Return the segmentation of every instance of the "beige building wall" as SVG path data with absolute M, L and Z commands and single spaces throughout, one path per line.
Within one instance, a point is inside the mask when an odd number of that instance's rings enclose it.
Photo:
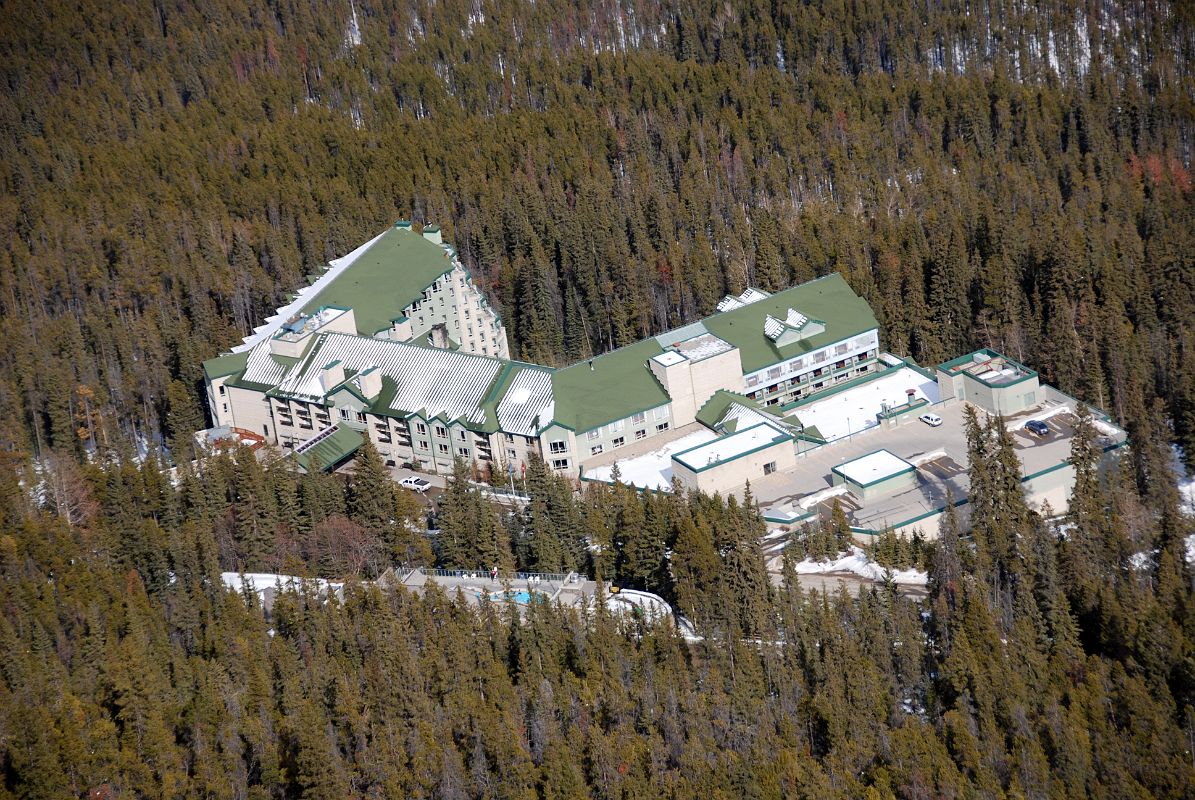
M 711 494 L 715 492 L 726 494 L 741 488 L 749 481 L 757 481 L 765 477 L 764 465 L 775 463 L 775 471 L 782 472 L 796 467 L 796 459 L 793 443 L 787 439 L 754 452 L 699 471 L 692 470 L 674 458 L 672 462 L 673 475 L 681 480 L 684 486 Z
M 649 368 L 668 394 L 671 401 L 671 427 L 680 428 L 695 421 L 697 412 L 718 390 L 727 390 L 739 393 L 745 391 L 738 348 L 731 348 L 725 352 L 697 361 L 681 360 L 669 365 L 662 364 L 657 357 L 648 361 Z
M 574 432 L 562 426 L 554 424 L 546 429 L 540 436 L 540 445 L 542 449 L 542 456 L 551 469 L 559 473 L 576 474 L 582 457 L 578 450 L 578 439 Z
M 411 304 L 403 312 L 408 319 L 405 323 L 398 323 L 389 330 L 391 338 L 403 339 L 402 334 L 406 332 L 406 339 L 425 332 L 435 325 L 442 324 L 446 326 L 449 337 L 459 344 L 464 352 L 509 359 L 509 351 L 504 324 L 458 262 L 451 270 L 425 289 L 423 298 Z
M 207 395 L 208 407 L 212 415 L 214 427 L 229 426 L 234 424 L 233 420 L 232 401 L 228 394 L 228 388 L 224 385 L 229 376 L 224 376 L 211 380 L 207 385 Z
M 226 392 L 232 416 L 231 425 L 265 437 L 270 442 L 277 442 L 276 428 L 268 404 L 269 399 L 261 392 L 228 385 Z
M 660 435 L 676 427 L 671 403 L 633 414 L 587 431 L 577 433 L 574 437 L 577 449 L 575 469 L 578 473 L 589 460 L 617 450 L 622 447 Z M 549 453 L 546 444 L 544 452 L 545 459 Z

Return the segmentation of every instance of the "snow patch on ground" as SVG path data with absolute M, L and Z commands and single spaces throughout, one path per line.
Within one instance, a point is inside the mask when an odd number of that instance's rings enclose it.
M 839 554 L 836 559 L 822 562 L 807 559 L 795 564 L 797 574 L 820 574 L 836 572 L 849 572 L 869 580 L 884 581 L 886 574 L 890 573 L 894 583 L 908 585 L 926 585 L 928 573 L 912 569 L 891 571 L 868 558 L 862 548 L 852 545 L 848 552 Z
M 267 590 L 290 589 L 298 590 L 304 586 L 310 586 L 320 591 L 325 591 L 330 586 L 334 589 L 338 589 L 344 585 L 340 583 L 330 583 L 326 580 L 315 578 L 303 578 L 298 576 L 268 573 L 249 573 L 223 572 L 220 577 L 225 586 L 235 591 L 240 591 L 246 583 L 256 594 L 263 595 Z
M 1069 405 L 1061 404 L 1049 408 L 1041 412 L 1025 417 L 1017 419 L 1006 424 L 1006 430 L 1012 432 L 1023 428 L 1025 424 L 1030 421 L 1045 421 L 1059 414 L 1070 412 L 1072 410 Z
M 1129 557 L 1129 563 L 1131 568 L 1138 571 L 1142 570 L 1151 569 L 1153 564 L 1153 560 L 1151 554 L 1147 552 L 1140 552 L 1134 554 Z
M 654 451 L 638 456 L 617 461 L 623 483 L 643 489 L 656 490 L 670 490 L 672 478 L 672 455 L 716 439 L 716 433 L 707 429 L 702 429 L 672 441 Z M 613 464 L 587 470 L 584 475 L 585 479 L 609 483 L 613 482 Z
M 792 414 L 806 427 L 816 427 L 825 440 L 830 441 L 850 435 L 878 425 L 877 415 L 882 411 L 885 403 L 892 409 L 907 402 L 906 390 L 913 389 L 915 398 L 935 405 L 939 400 L 937 382 L 910 368 L 906 367 L 796 410 Z
M 1185 539 L 1185 559 L 1190 564 L 1195 564 L 1195 535 L 1191 535 Z
M 1183 513 L 1190 516 L 1195 516 L 1195 477 L 1188 475 L 1183 462 L 1183 451 L 1177 446 L 1172 446 L 1172 460 L 1171 465 L 1178 479 L 1178 488 L 1180 499 L 1180 507 Z
M 849 488 L 844 484 L 840 484 L 805 496 L 796 502 L 800 508 L 807 510 L 817 504 L 829 499 L 849 493 Z

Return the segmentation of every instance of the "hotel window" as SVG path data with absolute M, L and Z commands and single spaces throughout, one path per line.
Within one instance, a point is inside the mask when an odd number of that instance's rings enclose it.
M 228 405 L 229 404 L 226 403 L 222 404 L 223 413 L 228 411 Z
M 469 435 L 467 430 L 463 429 L 458 429 L 458 437 L 462 440 L 467 440 Z
M 769 475 L 775 473 L 778 465 L 774 461 L 763 464 L 763 470 L 765 475 Z
M 619 437 L 613 439 L 612 444 L 613 447 L 616 448 L 623 446 L 625 443 L 625 437 Z
M 365 415 L 359 411 L 355 411 L 354 414 L 355 421 L 359 423 L 365 423 Z
M 759 377 L 757 376 L 753 375 L 746 378 L 746 384 L 748 387 L 752 387 L 756 386 L 759 382 Z
M 604 450 L 603 445 L 599 444 L 591 447 L 591 455 L 595 456 L 601 454 Z
M 447 444 L 439 443 L 438 446 L 438 451 L 442 454 L 449 454 L 449 448 Z
M 645 438 L 647 434 L 645 429 L 635 430 L 635 440 L 641 440 Z
M 768 379 L 774 379 L 779 377 L 782 371 L 780 367 L 773 367 L 775 368 L 770 368 L 767 372 Z
M 417 442 L 419 449 L 426 450 L 428 449 L 428 442 L 424 440 L 421 440 Z
M 640 412 L 632 415 L 632 424 L 640 424 L 645 420 L 646 416 L 644 412 Z
M 820 363 L 826 360 L 828 354 L 824 351 L 820 351 L 815 353 L 813 359 L 813 363 Z
M 465 447 L 458 447 L 457 452 L 459 456 L 467 458 L 470 454 L 469 448 Z
M 223 397 L 226 393 L 226 388 L 224 385 L 220 385 L 219 388 L 219 395 Z
M 426 426 L 420 422 L 416 422 L 415 427 L 416 433 L 421 434 L 426 434 L 427 430 Z
M 601 435 L 600 429 L 595 429 L 587 432 L 587 438 L 592 441 L 599 439 Z
M 563 441 L 554 441 L 550 443 L 550 452 L 554 454 L 567 452 L 567 442 Z
M 662 422 L 664 423 L 657 424 L 656 428 L 657 432 L 661 432 L 669 430 L 669 422 Z
M 619 421 L 612 422 L 607 425 L 608 432 L 615 433 L 621 431 L 623 426 L 623 420 L 617 420 Z
M 435 428 L 435 432 L 437 436 L 443 437 L 447 437 L 447 430 L 443 426 L 437 425 Z
M 836 346 L 835 351 L 835 355 L 843 355 L 850 349 L 849 344 L 845 343 L 841 343 Z
M 789 363 L 789 367 L 791 370 L 798 371 L 803 368 L 804 364 L 804 358 L 798 358 Z
M 516 452 L 513 448 L 508 448 L 506 452 L 509 460 L 513 461 L 517 456 Z
M 669 408 L 666 406 L 655 409 L 654 414 L 654 418 L 658 420 L 661 419 L 667 418 L 669 413 Z
M 347 408 L 340 408 L 339 411 L 340 418 L 345 421 L 350 420 L 349 411 L 351 411 Z
M 552 466 L 554 469 L 561 470 L 567 469 L 569 467 L 569 463 L 568 459 L 556 459 L 552 461 Z

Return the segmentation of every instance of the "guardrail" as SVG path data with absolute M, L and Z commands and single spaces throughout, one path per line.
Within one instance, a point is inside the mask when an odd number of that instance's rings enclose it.
M 504 572 L 500 570 L 498 574 L 498 580 L 516 580 L 543 583 L 560 583 L 564 584 L 577 582 L 583 579 L 576 572 L 564 573 Z M 417 571 L 429 577 L 459 578 L 470 579 L 489 579 L 492 574 L 490 568 L 455 570 L 432 568 L 418 568 L 412 572 Z

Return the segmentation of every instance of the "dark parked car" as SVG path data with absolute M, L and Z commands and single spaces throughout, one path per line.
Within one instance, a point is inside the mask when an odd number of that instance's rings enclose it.
M 1038 420 L 1028 420 L 1023 427 L 1031 433 L 1040 437 L 1048 435 L 1050 431 L 1050 429 L 1044 421 Z

